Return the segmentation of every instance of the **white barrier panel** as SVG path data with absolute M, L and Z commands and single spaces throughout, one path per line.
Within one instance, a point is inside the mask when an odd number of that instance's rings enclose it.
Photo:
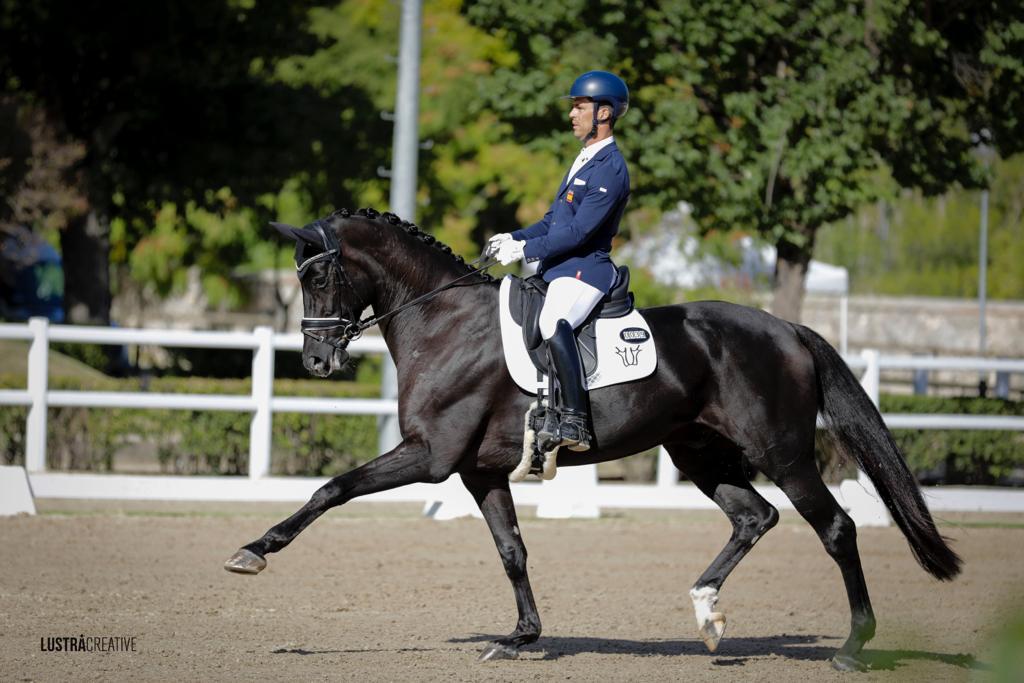
M 947 487 L 926 487 L 922 489 L 926 503 L 931 510 L 967 512 L 998 512 L 1019 513 L 1024 511 L 1024 490 L 975 486 L 949 486 Z
M 7 516 L 19 514 L 25 514 L 36 515 L 36 510 L 32 493 L 24 467 L 0 466 L 0 516 Z
M 453 475 L 444 482 L 433 486 L 430 491 L 431 497 L 427 499 L 424 506 L 423 515 L 434 520 L 441 521 L 469 517 L 484 518 L 478 505 L 464 485 L 459 475 Z
M 237 476 L 208 477 L 204 476 L 28 473 L 32 491 L 37 498 L 71 499 L 257 502 L 285 502 L 304 503 L 328 478 L 268 477 L 258 480 Z M 668 488 L 647 484 L 623 484 L 607 483 L 596 486 L 584 501 L 604 508 L 718 510 L 718 506 L 693 484 L 681 483 Z M 1024 490 L 977 487 L 922 487 L 925 499 L 931 511 L 1024 512 Z M 363 497 L 359 501 L 424 503 L 438 499 L 437 485 L 413 484 Z M 510 486 L 517 506 L 539 506 L 549 494 L 539 482 L 522 482 Z M 770 484 L 755 484 L 754 489 L 778 510 L 793 510 L 792 504 L 781 490 Z M 838 486 L 828 486 L 829 490 L 839 501 L 842 497 Z M 462 483 L 453 477 L 448 481 L 460 487 Z M 560 475 L 581 468 L 566 468 Z
M 892 525 L 892 520 L 874 485 L 864 476 L 863 478 L 845 480 L 841 482 L 837 499 L 839 503 L 849 514 L 856 526 L 861 527 L 886 527 Z
M 537 517 L 548 518 L 600 518 L 601 495 L 598 489 L 597 465 L 580 466 L 559 468 L 555 478 L 543 482 L 541 486 L 542 497 L 536 511 Z

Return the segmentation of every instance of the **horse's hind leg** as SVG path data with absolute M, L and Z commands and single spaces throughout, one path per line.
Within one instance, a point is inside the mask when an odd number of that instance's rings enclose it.
M 356 497 L 390 489 L 407 484 L 421 482 L 435 483 L 446 479 L 452 468 L 431 456 L 429 449 L 417 442 L 404 441 L 396 448 L 361 466 L 332 479 L 314 493 L 309 501 L 293 515 L 268 530 L 262 537 L 238 550 L 223 566 L 229 571 L 246 574 L 257 574 L 266 567 L 265 555 L 278 551 L 285 547 L 306 527 L 330 508 L 340 505 Z
M 473 473 L 462 475 L 463 482 L 478 504 L 489 526 L 507 575 L 512 584 L 518 609 L 518 620 L 515 630 L 509 635 L 489 644 L 480 655 L 480 661 L 517 658 L 521 646 L 537 641 L 541 632 L 541 625 L 527 573 L 527 552 L 518 527 L 516 514 L 506 474 L 489 475 Z
M 863 670 L 866 666 L 855 657 L 874 635 L 876 622 L 871 605 L 856 542 L 856 526 L 832 495 L 820 477 L 812 458 L 808 456 L 787 464 L 782 471 L 773 471 L 769 465 L 761 468 L 784 492 L 804 519 L 814 528 L 828 553 L 839 566 L 848 596 L 851 612 L 851 634 L 832 659 L 833 667 L 840 670 Z
M 715 610 L 719 592 L 726 578 L 751 549 L 760 537 L 778 522 L 778 511 L 752 488 L 743 471 L 739 452 L 734 449 L 725 449 L 721 452 L 710 453 L 706 452 L 694 453 L 680 446 L 666 445 L 666 449 L 679 469 L 706 495 L 717 503 L 732 523 L 733 531 L 727 544 L 693 586 L 690 592 L 694 605 L 700 635 L 710 651 L 714 653 L 725 630 L 726 622 L 724 613 Z

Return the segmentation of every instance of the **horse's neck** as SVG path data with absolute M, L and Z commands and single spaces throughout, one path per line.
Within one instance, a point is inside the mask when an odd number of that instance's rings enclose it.
M 450 268 L 435 268 L 437 259 L 428 254 L 401 254 L 382 249 L 373 255 L 375 266 L 372 278 L 374 282 L 374 291 L 372 305 L 377 316 L 406 305 L 455 279 L 459 275 Z
M 362 252 L 366 259 L 362 266 L 368 271 L 374 284 L 372 299 L 366 303 L 372 306 L 375 317 L 385 315 L 412 303 L 418 299 L 451 282 L 466 272 L 429 245 L 420 243 L 411 237 L 394 236 L 390 239 L 380 241 Z M 381 330 L 392 351 L 396 346 L 400 330 L 413 321 L 419 327 L 428 327 L 435 323 L 427 313 L 431 299 L 403 311 L 394 318 L 390 318 L 382 323 Z M 438 319 L 437 324 L 443 325 L 447 322 Z

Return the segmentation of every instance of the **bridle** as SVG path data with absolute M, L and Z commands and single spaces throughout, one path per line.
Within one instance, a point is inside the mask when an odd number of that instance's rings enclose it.
M 498 263 L 495 259 L 481 266 L 477 265 L 490 259 L 486 256 L 482 256 L 467 265 L 478 268 L 463 275 L 388 312 L 359 320 L 353 320 L 341 316 L 315 317 L 302 317 L 300 324 L 302 334 L 320 343 L 329 345 L 337 350 L 345 350 L 349 343 L 359 338 L 365 330 L 402 311 L 426 301 L 464 279 L 481 273 Z M 358 310 L 363 311 L 367 306 L 363 302 L 341 262 L 341 245 L 333 229 L 324 226 L 323 222 L 318 220 L 312 226 L 322 238 L 324 251 L 297 264 L 297 272 L 300 282 L 310 266 L 318 262 L 327 260 L 332 271 L 337 271 L 340 280 L 352 291 L 361 306 Z M 324 333 L 341 327 L 340 339 L 330 338 Z

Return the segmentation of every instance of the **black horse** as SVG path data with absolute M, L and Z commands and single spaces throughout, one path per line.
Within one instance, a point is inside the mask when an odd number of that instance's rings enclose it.
M 734 527 L 729 541 L 691 589 L 701 636 L 713 652 L 725 628 L 724 614 L 714 610 L 721 585 L 757 540 L 778 522 L 778 512 L 751 487 L 743 464 L 748 463 L 777 484 L 816 533 L 841 570 L 853 617 L 850 635 L 831 661 L 839 669 L 863 668 L 857 656 L 876 630 L 856 543 L 856 527 L 824 485 L 813 458 L 817 416 L 820 410 L 832 444 L 866 471 L 924 570 L 945 581 L 959 574 L 961 561 L 937 531 L 913 477 L 875 407 L 836 351 L 813 331 L 755 309 L 722 302 L 701 302 L 643 310 L 655 337 L 659 361 L 657 371 L 646 379 L 590 393 L 594 439 L 591 451 L 560 453 L 560 466 L 582 465 L 620 458 L 663 444 L 675 465 L 725 512 Z M 519 618 L 514 632 L 488 645 L 480 659 L 515 658 L 520 648 L 539 639 L 541 625 L 527 575 L 526 549 L 518 527 L 507 475 L 519 464 L 523 448 L 524 416 L 532 399 L 515 386 L 505 367 L 498 325 L 497 282 L 455 257 L 449 248 L 394 215 L 364 209 L 354 214 L 341 210 L 304 228 L 275 226 L 294 241 L 305 310 L 303 364 L 313 374 L 324 378 L 347 363 L 346 345 L 359 332 L 359 315 L 371 305 L 398 371 L 400 443 L 396 448 L 324 485 L 296 513 L 238 551 L 224 566 L 231 571 L 256 574 L 266 566 L 265 555 L 280 551 L 321 514 L 356 497 L 416 482 L 439 483 L 458 472 L 486 519 L 515 594 Z M 452 285 L 424 301 L 415 300 L 447 283 Z

